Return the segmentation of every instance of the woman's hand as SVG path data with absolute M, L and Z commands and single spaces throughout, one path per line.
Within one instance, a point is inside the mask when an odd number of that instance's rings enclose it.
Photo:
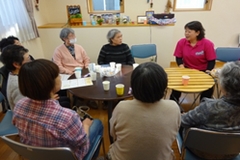
M 183 64 L 180 64 L 179 67 L 181 68 L 185 68 Z
M 54 94 L 52 97 L 52 99 L 58 100 L 59 99 L 59 95 L 58 94 Z

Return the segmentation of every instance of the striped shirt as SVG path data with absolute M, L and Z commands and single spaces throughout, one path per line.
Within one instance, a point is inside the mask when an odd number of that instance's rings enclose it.
M 89 147 L 89 141 L 87 135 L 84 130 L 82 124 L 78 115 L 76 112 L 66 108 L 61 107 L 57 101 L 52 99 L 44 101 L 38 101 L 27 98 L 23 98 L 17 103 L 14 110 L 13 119 L 13 124 L 18 128 L 19 132 L 20 140 L 22 143 L 34 146 L 47 147 L 67 147 L 71 148 L 79 160 L 83 158 L 87 154 Z
M 102 47 L 98 57 L 98 64 L 100 65 L 105 64 L 109 64 L 111 62 L 122 63 L 120 64 L 127 65 L 131 65 L 135 62 L 132 56 L 129 48 L 127 44 L 122 43 L 121 45 L 114 46 L 110 44 L 107 44 Z

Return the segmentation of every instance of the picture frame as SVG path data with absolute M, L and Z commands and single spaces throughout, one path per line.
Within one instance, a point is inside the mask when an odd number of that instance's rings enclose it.
M 141 16 L 137 16 L 137 23 L 140 24 L 144 24 L 144 21 L 147 21 L 147 16 L 143 15 Z
M 154 11 L 146 11 L 145 16 L 146 14 L 147 19 L 149 19 L 154 13 Z

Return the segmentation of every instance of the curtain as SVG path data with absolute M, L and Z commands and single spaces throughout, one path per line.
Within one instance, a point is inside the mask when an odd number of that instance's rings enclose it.
M 35 36 L 35 38 L 39 37 L 39 33 L 37 27 L 34 17 L 34 10 L 32 9 L 34 9 L 33 5 L 32 0 L 23 0 L 28 14 L 31 21 L 31 23 Z
M 33 29 L 31 21 L 28 14 L 25 6 L 23 0 L 0 0 L 0 37 L 3 38 L 12 35 L 18 37 L 20 40 L 22 42 L 30 40 L 36 38 L 36 36 Z

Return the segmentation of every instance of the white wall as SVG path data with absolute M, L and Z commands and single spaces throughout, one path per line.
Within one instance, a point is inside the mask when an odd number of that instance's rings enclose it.
M 195 20 L 201 21 L 206 31 L 206 37 L 215 43 L 215 47 L 225 46 L 238 47 L 238 35 L 240 32 L 240 24 L 238 20 L 240 13 L 238 7 L 240 4 L 240 0 L 233 0 L 229 1 L 223 0 L 217 0 L 213 2 L 211 11 L 199 12 L 176 12 L 175 15 L 177 22 L 174 26 L 157 26 L 151 27 L 153 34 L 150 34 L 150 27 L 119 27 L 123 34 L 123 41 L 131 46 L 132 44 L 143 43 L 150 43 L 150 36 L 152 36 L 152 42 L 157 44 L 159 55 L 158 62 L 165 67 L 167 67 L 170 60 L 175 60 L 172 55 L 177 41 L 184 36 L 184 25 L 190 21 Z M 46 23 L 67 23 L 67 18 L 66 5 L 80 5 L 82 11 L 83 19 L 89 22 L 89 16 L 87 12 L 87 7 L 86 0 L 73 0 L 69 1 L 61 0 L 40 0 L 40 11 L 34 13 L 39 26 Z M 107 31 L 112 28 L 104 28 L 99 27 L 99 29 L 88 28 L 86 29 L 79 28 L 75 29 L 77 35 L 78 41 L 85 49 L 93 62 L 96 62 L 97 56 L 102 45 L 107 43 L 106 36 Z M 59 37 L 60 28 L 58 29 L 39 29 L 41 37 L 40 37 L 44 57 L 50 59 L 55 48 L 57 46 L 62 43 Z M 149 4 L 147 4 L 146 0 L 125 0 L 125 11 L 124 15 L 128 15 L 132 20 L 136 19 L 137 15 L 144 15 L 145 11 L 149 9 Z M 153 10 L 157 13 L 162 13 L 164 9 L 167 0 L 163 1 L 154 1 L 154 5 Z M 40 48 L 37 52 L 41 52 Z

